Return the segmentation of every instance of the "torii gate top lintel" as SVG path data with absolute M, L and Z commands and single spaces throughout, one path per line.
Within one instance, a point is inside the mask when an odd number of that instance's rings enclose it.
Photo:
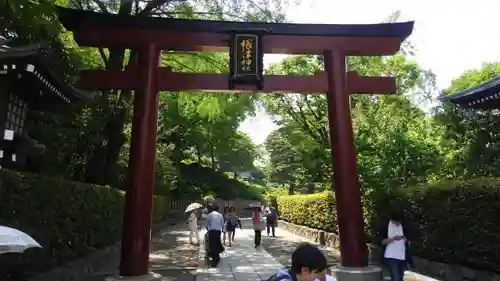
M 232 31 L 262 33 L 260 55 L 264 53 L 308 54 L 323 54 L 325 50 L 341 51 L 343 56 L 356 55 L 368 55 L 372 56 L 391 55 L 398 51 L 403 40 L 411 34 L 414 22 L 370 24 L 306 24 L 239 22 L 204 20 L 195 20 L 115 15 L 57 7 L 58 16 L 65 28 L 73 32 L 75 40 L 82 46 L 103 47 L 116 47 L 138 49 L 152 43 L 159 49 L 179 51 L 219 51 L 228 52 Z M 158 91 L 224 91 L 228 89 L 228 79 L 225 74 L 203 73 L 176 73 L 166 68 L 159 68 L 154 75 L 158 75 Z M 317 72 L 315 76 L 261 76 L 257 79 L 261 82 L 260 92 L 296 92 L 301 93 L 328 92 L 327 76 Z M 136 89 L 136 68 L 129 68 L 124 71 L 96 70 L 84 71 L 81 76 L 79 86 L 83 88 L 112 89 Z M 396 91 L 395 79 L 391 77 L 364 77 L 349 72 L 348 79 L 348 93 L 371 93 L 375 94 L 392 93 Z M 247 91 L 252 89 L 239 84 L 237 88 L 229 87 L 233 91 Z M 258 63 L 262 70 L 262 57 Z
M 339 49 L 344 50 L 346 55 L 366 55 L 370 56 L 391 55 L 398 51 L 402 42 L 412 33 L 414 22 L 367 24 L 302 24 L 280 23 L 243 22 L 157 18 L 138 16 L 125 16 L 57 7 L 57 14 L 66 29 L 74 32 L 76 41 L 82 46 L 118 46 L 128 48 L 154 41 L 163 49 L 185 51 L 227 51 L 230 31 L 260 30 L 266 33 L 264 40 L 264 53 L 305 54 L 322 54 L 324 50 Z

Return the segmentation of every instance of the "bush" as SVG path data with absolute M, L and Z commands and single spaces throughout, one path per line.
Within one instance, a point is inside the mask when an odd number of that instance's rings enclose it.
M 30 249 L 21 255 L 17 254 L 1 255 L 0 267 L 4 267 L 3 271 L 44 271 L 80 257 L 94 250 L 111 244 L 120 239 L 121 231 L 124 200 L 124 192 L 116 189 L 76 182 L 69 182 L 61 179 L 44 177 L 33 174 L 26 174 L 4 170 L 0 172 L 0 197 L 2 201 L 0 208 L 0 224 L 22 230 L 37 240 L 44 247 L 40 249 Z M 154 204 L 154 220 L 160 220 L 166 215 L 164 198 L 155 195 Z
M 215 171 L 211 168 L 200 165 L 196 163 L 186 164 L 180 163 L 179 168 L 181 181 L 178 187 L 170 192 L 169 195 L 174 198 L 191 199 L 199 199 L 203 196 L 214 196 L 212 197 L 228 200 L 240 199 L 249 200 L 263 201 L 265 191 L 263 187 L 253 184 L 249 184 L 239 180 L 231 178 L 221 172 Z
M 414 254 L 419 257 L 451 264 L 458 264 L 474 268 L 499 271 L 498 266 L 500 262 L 500 199 L 500 179 L 485 178 L 468 181 L 449 181 L 434 185 L 417 186 L 389 194 L 370 195 L 363 198 L 367 239 L 370 243 L 380 241 L 380 237 L 376 237 L 376 232 L 385 220 L 390 209 L 396 208 L 404 210 L 405 218 L 409 230 Z M 278 198 L 279 211 L 283 219 L 293 223 L 331 232 L 338 233 L 336 222 L 334 197 L 325 193 L 320 194 L 284 196 Z
M 279 210 L 280 218 L 286 221 L 297 224 L 327 231 L 337 233 L 337 219 L 335 215 L 335 203 L 333 194 L 330 192 L 325 192 L 323 193 L 300 195 L 293 195 L 281 196 L 277 198 L 277 203 Z
M 500 254 L 500 180 L 492 177 L 467 181 L 448 181 L 440 184 L 414 187 L 397 196 L 397 201 L 404 209 L 409 228 L 412 232 L 412 244 L 415 254 L 422 257 L 447 263 L 458 264 L 480 269 L 487 269 L 499 271 Z

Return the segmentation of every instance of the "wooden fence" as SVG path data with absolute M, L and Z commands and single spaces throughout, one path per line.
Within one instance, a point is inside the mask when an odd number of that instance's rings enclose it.
M 249 213 L 249 211 L 244 209 L 251 204 L 260 204 L 260 201 L 242 200 L 229 200 L 216 199 L 210 201 L 215 203 L 219 206 L 221 213 L 225 207 L 235 207 L 237 213 L 245 214 L 243 213 Z M 201 204 L 206 204 L 201 200 L 198 201 L 194 200 L 176 200 L 172 201 L 168 201 L 167 210 L 171 212 L 184 212 L 184 211 L 188 205 L 194 202 L 197 202 Z

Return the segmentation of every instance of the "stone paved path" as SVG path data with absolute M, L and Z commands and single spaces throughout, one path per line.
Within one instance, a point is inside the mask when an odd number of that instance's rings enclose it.
M 267 233 L 263 233 L 263 240 L 262 244 L 264 249 L 267 251 L 282 264 L 287 266 L 291 265 L 290 257 L 295 248 L 302 242 L 307 242 L 315 244 L 318 246 L 328 259 L 328 263 L 330 267 L 340 264 L 340 253 L 338 250 L 321 246 L 320 245 L 302 237 L 294 234 L 282 229 L 276 228 L 276 237 L 267 237 Z M 407 271 L 405 274 L 405 281 L 440 281 L 435 279 L 412 272 Z M 386 273 L 384 279 L 385 280 L 390 280 Z
M 304 238 L 296 235 L 284 230 L 277 228 L 276 231 L 276 238 L 266 236 L 268 234 L 263 232 L 262 241 L 263 248 L 267 251 L 281 263 L 287 266 L 291 266 L 291 255 L 297 246 L 302 242 L 307 242 L 311 243 L 313 242 Z M 322 252 L 327 257 L 328 263 L 330 267 L 340 264 L 340 252 L 334 249 L 319 246 L 317 243 L 312 243 L 317 245 L 318 245 Z
M 198 264 L 198 247 L 193 246 L 188 243 L 188 230 L 186 224 L 181 223 L 164 228 L 154 235 L 152 239 L 152 248 L 150 256 L 150 269 L 155 272 L 161 274 L 163 281 L 196 281 L 195 275 Z M 102 281 L 106 277 L 117 273 L 117 269 L 119 264 L 119 259 L 110 262 L 99 272 L 89 277 L 87 281 Z
M 203 248 L 200 248 L 199 255 L 200 265 L 197 271 L 197 281 L 257 281 L 266 280 L 284 266 L 264 249 L 255 249 L 253 243 L 253 230 L 246 228 L 242 230 L 238 229 L 235 236 L 235 241 L 231 247 L 226 246 L 226 251 L 221 255 L 222 259 L 217 268 L 209 268 L 204 260 L 205 253 Z
M 236 231 L 236 241 L 231 248 L 226 245 L 226 252 L 222 254 L 222 260 L 217 268 L 208 268 L 204 259 L 204 254 L 203 246 L 197 247 L 189 245 L 187 225 L 179 224 L 163 229 L 153 237 L 152 249 L 150 257 L 151 270 L 162 275 L 162 281 L 263 281 L 280 269 L 290 265 L 291 253 L 300 242 L 311 242 L 304 238 L 290 233 L 281 229 L 277 229 L 277 238 L 268 237 L 264 232 L 261 249 L 253 249 L 253 233 L 249 219 L 242 219 L 244 229 Z M 118 264 L 118 260 L 109 262 L 99 273 L 92 276 L 87 281 L 103 281 L 105 277 L 115 274 Z M 331 266 L 339 264 L 339 252 L 331 248 L 320 247 L 327 257 Z M 438 281 L 433 279 L 427 279 L 422 277 L 415 279 L 407 278 L 406 281 Z M 199 236 L 203 237 L 204 231 Z

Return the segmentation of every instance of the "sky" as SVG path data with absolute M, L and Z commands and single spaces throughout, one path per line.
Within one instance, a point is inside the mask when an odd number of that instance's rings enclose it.
M 497 30 L 498 23 L 496 19 L 500 6 L 498 2 L 490 0 L 461 1 L 447 0 L 423 0 L 419 1 L 411 0 L 302 0 L 303 4 L 295 5 L 290 5 L 285 9 L 288 21 L 296 23 L 358 24 L 379 23 L 395 11 L 401 11 L 400 21 L 415 21 L 415 28 L 413 34 L 408 38 L 416 48 L 416 54 L 414 58 L 422 68 L 432 70 L 437 76 L 437 84 L 439 89 L 446 89 L 452 80 L 467 70 L 481 67 L 484 62 L 500 61 L 500 36 Z M 263 109 L 258 109 L 255 117 L 248 118 L 240 125 L 240 130 L 249 134 L 255 144 L 262 144 L 266 138 L 276 127 Z M 265 55 L 264 61 L 266 65 L 277 62 L 285 57 L 281 55 Z

